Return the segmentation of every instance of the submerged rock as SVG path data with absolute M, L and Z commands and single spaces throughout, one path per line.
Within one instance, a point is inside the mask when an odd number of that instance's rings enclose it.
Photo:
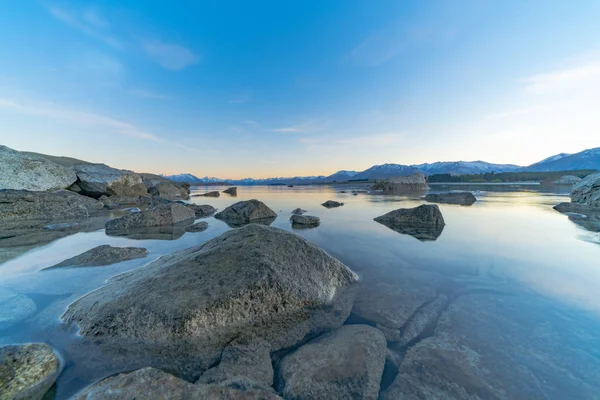
M 320 204 L 323 206 L 327 208 L 333 208 L 342 206 L 345 204 L 336 201 L 330 200 L 329 200 L 324 203 Z
M 102 245 L 96 247 L 81 254 L 61 262 L 53 266 L 45 268 L 43 269 L 45 270 L 69 267 L 83 267 L 104 266 L 126 261 L 146 257 L 148 252 L 145 248 L 131 247 L 115 247 L 108 245 Z
M 0 347 L 0 397 L 3 399 L 22 399 L 41 400 L 55 382 L 60 372 L 60 363 L 58 357 L 49 345 L 41 343 L 32 343 L 34 344 L 14 345 Z
M 207 229 L 208 227 L 208 223 L 205 221 L 202 221 L 195 223 L 185 228 L 185 231 L 188 232 L 201 232 Z
M 0 144 L 0 189 L 7 189 L 37 191 L 43 191 L 63 189 L 67 188 L 77 180 L 75 173 L 70 169 L 46 159 L 33 154 L 24 153 L 14 150 Z
M 119 218 L 111 220 L 106 223 L 106 233 L 110 235 L 115 235 L 126 234 L 137 229 L 144 228 L 148 228 L 164 226 L 170 226 L 178 224 L 191 223 L 195 218 L 195 213 L 189 208 L 183 205 L 176 203 L 159 206 L 153 209 L 136 213 L 129 214 Z
M 231 187 L 227 189 L 222 192 L 225 193 L 229 194 L 233 196 L 237 196 L 237 187 Z
M 297 215 L 293 215 L 290 219 L 293 225 L 315 226 L 318 226 L 320 223 L 320 218 L 315 216 Z
M 35 302 L 27 296 L 23 294 L 19 294 L 9 290 L 0 288 L 0 332 L 17 324 L 36 313 L 37 308 Z
M 215 214 L 215 218 L 222 220 L 233 226 L 239 226 L 253 222 L 264 222 L 264 224 L 269 225 L 278 215 L 264 203 L 253 198 L 252 200 L 242 201 L 236 203 L 228 207 L 219 213 Z
M 428 240 L 436 240 L 441 234 L 444 228 L 445 224 L 443 217 L 437 205 L 422 205 L 417 207 L 409 209 L 398 209 L 376 218 L 374 220 L 400 233 L 407 234 L 423 241 Z
M 279 365 L 279 375 L 281 379 L 281 391 L 284 398 L 297 399 L 377 399 L 386 356 L 386 341 L 384 335 L 375 328 L 365 325 L 345 325 L 338 329 L 312 340 L 284 358 Z
M 425 196 L 425 200 L 429 202 L 436 203 L 442 203 L 462 205 L 470 205 L 474 204 L 477 200 L 473 193 L 469 192 L 449 192 L 447 193 L 429 194 Z
M 600 173 L 596 173 L 587 176 L 573 187 L 571 194 L 571 202 L 577 204 L 585 205 L 594 208 L 600 209 Z
M 212 206 L 208 205 L 207 205 L 185 204 L 185 206 L 193 210 L 195 213 L 196 218 L 199 218 L 208 217 L 214 214 L 217 210 L 217 209 Z
M 70 166 L 77 175 L 77 180 L 76 185 L 73 190 L 88 197 L 98 198 L 103 195 L 110 196 L 114 195 L 131 197 L 148 195 L 148 190 L 144 184 L 141 176 L 131 171 L 121 170 L 110 167 L 104 164 L 81 163 Z
M 120 276 L 107 285 L 72 303 L 62 318 L 67 323 L 77 324 L 83 337 L 103 342 L 105 352 L 125 355 L 127 362 L 135 364 L 135 359 L 152 359 L 152 366 L 172 371 L 181 376 L 195 379 L 217 360 L 222 350 L 234 339 L 261 338 L 270 344 L 272 351 L 294 346 L 307 336 L 338 327 L 345 321 L 351 310 L 356 275 L 340 262 L 297 235 L 278 229 L 255 224 L 229 231 L 203 245 L 165 256 L 145 267 Z
M 293 216 L 294 215 L 302 215 L 307 212 L 307 211 L 300 208 L 297 208 L 292 211 Z

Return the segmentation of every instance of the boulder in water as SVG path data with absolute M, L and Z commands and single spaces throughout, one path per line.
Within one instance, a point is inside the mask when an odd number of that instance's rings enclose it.
M 195 223 L 185 228 L 185 231 L 188 232 L 201 232 L 207 229 L 208 227 L 208 223 L 205 221 L 202 221 Z
M 201 196 L 208 197 L 220 197 L 220 192 L 216 191 L 212 191 L 202 194 L 197 194 L 193 196 L 196 197 Z
M 101 245 L 76 256 L 61 262 L 51 267 L 44 268 L 44 270 L 71 267 L 85 267 L 104 266 L 135 259 L 146 257 L 148 252 L 145 248 L 131 247 L 115 247 L 108 245 Z
M 425 201 L 433 203 L 443 203 L 461 205 L 470 205 L 474 204 L 477 200 L 473 193 L 469 192 L 449 192 L 443 193 L 429 194 L 425 196 Z
M 302 215 L 307 212 L 306 210 L 299 208 L 297 208 L 292 211 L 293 216 L 294 215 Z
M 103 164 L 80 163 L 71 166 L 77 175 L 77 179 L 76 186 L 72 188 L 77 192 L 83 195 L 99 199 L 102 195 L 111 196 L 117 195 L 130 197 L 143 196 L 148 194 L 147 188 L 144 184 L 141 176 L 131 171 L 115 169 Z
M 175 203 L 158 206 L 150 210 L 134 213 L 115 219 L 108 221 L 105 226 L 107 235 L 115 235 L 126 234 L 136 230 L 136 229 L 157 227 L 166 226 L 171 226 L 179 224 L 192 223 L 195 218 L 195 213 L 189 208 L 183 205 Z
M 329 200 L 325 202 L 321 205 L 327 208 L 334 208 L 339 207 L 344 205 L 344 203 L 338 202 L 333 200 Z
M 315 216 L 299 215 L 293 215 L 290 219 L 291 223 L 295 225 L 317 226 L 320 224 L 320 218 Z
M 420 240 L 436 240 L 441 234 L 444 228 L 445 224 L 443 217 L 437 205 L 422 205 L 417 207 L 409 209 L 398 209 L 376 218 L 374 220 L 400 233 L 407 234 L 412 236 Z
M 264 203 L 253 198 L 252 200 L 240 201 L 228 207 L 219 213 L 215 214 L 215 218 L 222 220 L 233 226 L 239 226 L 253 222 L 262 223 L 268 225 L 277 217 L 277 214 Z
M 185 206 L 193 210 L 195 213 L 196 218 L 199 218 L 208 217 L 214 214 L 217 210 L 217 209 L 210 205 L 185 204 Z
M 229 194 L 233 196 L 237 196 L 237 187 L 231 187 L 229 188 L 224 190 L 223 193 Z

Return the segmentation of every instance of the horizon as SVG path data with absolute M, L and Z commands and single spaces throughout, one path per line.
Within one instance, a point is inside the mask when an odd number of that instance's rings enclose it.
M 458 2 L 379 1 L 375 7 L 371 2 L 309 1 L 293 6 L 272 1 L 189 4 L 153 4 L 130 0 L 118 3 L 61 1 L 35 2 L 0 6 L 0 34 L 10 39 L 0 50 L 0 143 L 17 150 L 71 157 L 124 169 L 170 175 L 185 173 L 231 179 L 330 175 L 340 170 L 360 171 L 386 163 L 410 165 L 447 160 L 482 160 L 488 163 L 527 166 L 558 153 L 574 153 L 597 147 L 600 117 L 595 108 L 600 102 L 600 28 L 595 17 L 600 11 L 600 2 L 582 1 L 577 7 L 557 1 L 495 2 L 465 0 Z

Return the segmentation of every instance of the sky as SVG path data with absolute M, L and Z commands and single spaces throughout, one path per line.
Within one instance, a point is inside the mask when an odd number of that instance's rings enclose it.
M 554 154 L 600 147 L 600 2 L 595 0 L 562 1 L 410 0 L 160 1 L 155 0 L 73 1 L 0 1 L 0 144 L 16 149 L 73 157 L 135 171 L 171 174 L 183 173 L 224 178 L 327 175 L 341 169 L 362 170 L 383 163 L 410 164 L 439 161 L 473 160 L 528 165 Z

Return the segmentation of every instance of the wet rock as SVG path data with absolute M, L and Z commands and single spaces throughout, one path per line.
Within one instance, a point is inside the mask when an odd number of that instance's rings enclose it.
M 140 175 L 130 171 L 116 169 L 103 164 L 82 163 L 70 166 L 76 172 L 77 178 L 75 191 L 83 195 L 95 198 L 99 198 L 103 195 L 108 196 L 112 196 L 116 195 L 130 197 L 143 196 L 149 194 Z
M 378 180 L 371 186 L 371 190 L 376 191 L 383 191 L 384 194 L 390 194 L 419 193 L 424 192 L 427 188 L 427 182 L 423 173 L 417 173 L 409 176 L 404 176 L 394 177 L 383 180 Z
M 215 214 L 215 218 L 222 220 L 233 226 L 239 226 L 253 222 L 261 222 L 265 221 L 267 225 L 273 222 L 273 221 L 278 215 L 264 203 L 258 200 L 252 199 L 253 200 L 241 201 L 236 203 L 228 207 L 219 213 Z
M 5 146 L 0 145 L 0 189 L 28 190 L 29 191 L 43 191 L 63 189 L 67 188 L 77 180 L 75 173 L 70 169 L 36 155 L 24 153 L 11 149 Z
M 77 324 L 83 337 L 101 341 L 109 354 L 126 352 L 129 363 L 142 356 L 150 358 L 153 366 L 174 372 L 190 379 L 197 379 L 201 373 L 217 361 L 221 351 L 234 339 L 261 338 L 269 343 L 273 351 L 294 346 L 306 336 L 338 327 L 345 321 L 351 309 L 356 275 L 340 262 L 297 235 L 278 229 L 255 224 L 229 231 L 203 245 L 165 256 L 145 267 L 120 276 L 109 284 L 83 297 L 70 305 L 62 319 L 67 323 Z
M 594 208 L 600 209 L 600 173 L 596 173 L 587 176 L 573 187 L 571 194 L 571 202 L 577 204 L 585 205 Z
M 290 219 L 293 225 L 314 226 L 318 226 L 320 223 L 320 218 L 315 216 L 297 215 L 293 215 Z
M 96 247 L 81 254 L 61 262 L 53 266 L 45 268 L 43 269 L 45 270 L 69 267 L 85 267 L 104 266 L 135 259 L 146 257 L 148 252 L 145 248 L 131 247 L 115 247 L 108 245 L 102 245 Z
M 37 308 L 35 302 L 25 295 L 16 293 L 9 290 L 0 288 L 0 332 L 17 324 L 31 316 L 36 312 Z
M 225 193 L 229 194 L 233 196 L 237 196 L 237 187 L 231 187 L 227 189 L 222 192 Z
M 172 226 L 178 224 L 192 223 L 195 218 L 195 213 L 189 208 L 180 204 L 175 203 L 158 206 L 153 209 L 137 213 L 133 213 L 116 219 L 111 220 L 106 223 L 106 233 L 110 235 L 116 235 L 125 234 L 134 230 L 144 228 L 148 228 L 164 226 Z
M 437 205 L 422 205 L 415 208 L 407 209 L 398 209 L 376 218 L 374 220 L 400 233 L 407 234 L 412 236 L 420 240 L 436 240 L 441 234 L 444 228 L 445 224 L 443 217 Z
M 338 201 L 329 200 L 324 203 L 321 205 L 327 208 L 334 208 L 339 207 L 344 205 L 344 203 L 336 202 Z
M 220 192 L 216 191 L 212 191 L 210 192 L 206 192 L 208 193 L 194 195 L 195 197 L 199 196 L 210 197 L 220 197 Z
M 572 186 L 578 183 L 583 179 L 579 177 L 571 175 L 566 175 L 559 178 L 559 179 L 552 182 L 555 186 L 556 185 Z
M 220 363 L 215 367 L 208 370 L 202 375 L 197 383 L 208 384 L 225 382 L 225 381 L 242 377 L 265 387 L 271 387 L 273 384 L 273 377 L 274 373 L 270 356 L 270 346 L 268 342 L 261 339 L 253 341 L 236 340 L 226 347 L 223 351 Z
M 280 362 L 278 372 L 282 382 L 281 392 L 284 398 L 301 399 L 377 399 L 386 356 L 386 341 L 384 335 L 375 328 L 365 325 L 345 325 L 338 329 L 314 339 L 287 356 Z
M 211 216 L 218 210 L 212 206 L 208 205 L 207 205 L 186 204 L 185 206 L 193 210 L 195 213 L 196 218 L 202 218 Z
M 102 208 L 102 204 L 96 200 L 87 198 L 68 191 L 46 192 L 36 192 L 20 190 L 0 190 L 0 222 L 36 220 L 45 221 L 51 221 L 88 218 L 91 210 Z
M 163 198 L 170 200 L 177 200 L 181 199 L 185 200 L 189 199 L 189 187 L 184 187 L 172 182 L 161 182 L 148 189 L 149 194 L 154 197 L 158 197 Z
M 60 363 L 58 357 L 49 345 L 41 343 L 32 343 L 34 344 L 12 345 L 0 347 L 0 395 L 2 399 L 22 399 L 41 400 L 46 393 L 54 383 L 60 371 Z
M 446 307 L 449 301 L 448 297 L 446 295 L 442 294 L 416 311 L 407 322 L 401 331 L 401 337 L 398 344 L 401 345 L 407 345 L 416 339 L 421 335 L 425 333 L 428 328 L 433 328 L 442 312 Z
M 438 203 L 443 203 L 461 205 L 470 205 L 474 204 L 477 200 L 473 193 L 469 192 L 449 192 L 447 193 L 429 194 L 424 197 L 427 202 Z
M 300 208 L 297 208 L 292 211 L 293 216 L 294 215 L 302 215 L 307 212 L 307 211 Z
M 207 229 L 208 227 L 208 223 L 205 221 L 202 221 L 195 223 L 185 228 L 185 231 L 188 232 L 201 232 Z

